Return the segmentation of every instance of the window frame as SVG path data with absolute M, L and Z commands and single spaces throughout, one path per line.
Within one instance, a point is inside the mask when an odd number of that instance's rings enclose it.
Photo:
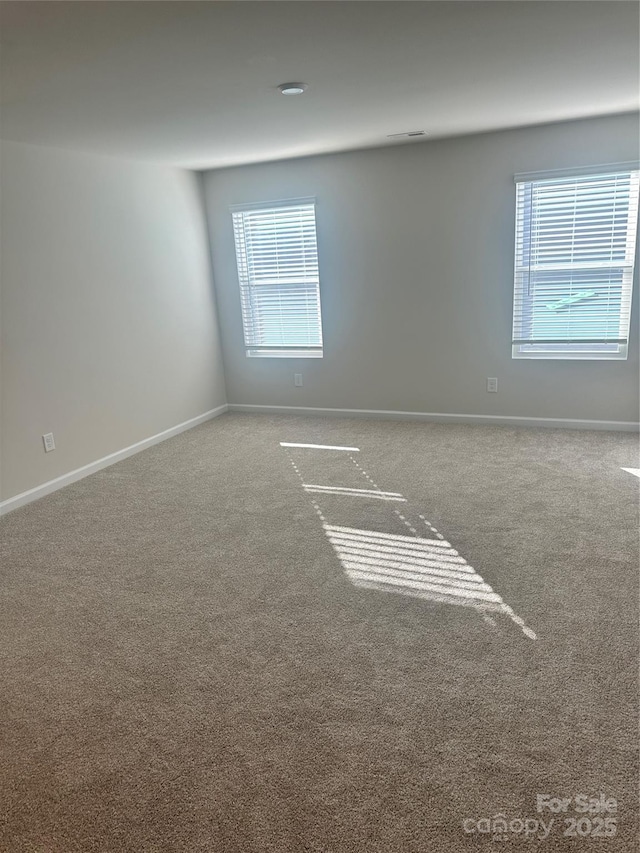
M 512 343 L 512 359 L 581 360 L 626 360 L 628 356 L 632 300 L 636 271 L 635 265 L 638 224 L 638 189 L 640 181 L 640 163 L 635 161 L 578 168 L 516 174 L 514 180 L 516 187 Z M 530 240 L 521 232 L 526 226 L 526 214 L 529 214 L 529 229 L 533 218 L 533 199 L 527 206 L 526 194 L 533 191 L 533 185 L 565 180 L 579 182 L 581 178 L 587 180 L 628 174 L 630 178 L 630 196 L 627 208 L 627 224 L 624 262 L 613 262 L 601 267 L 603 271 L 608 270 L 610 275 L 616 270 L 620 272 L 619 337 L 601 343 L 589 342 L 576 338 L 572 340 L 528 339 L 521 333 L 525 322 L 526 300 L 529 299 L 529 311 L 533 312 L 533 296 L 526 297 L 524 291 L 526 277 L 531 275 L 532 266 L 524 263 L 526 252 L 531 250 Z M 564 272 L 570 275 L 578 271 L 581 266 L 570 263 L 540 266 L 537 271 L 560 275 Z M 558 296 L 563 292 L 559 287 Z
M 324 340 L 322 320 L 321 290 L 316 213 L 317 201 L 315 196 L 230 205 L 241 311 L 241 319 L 246 357 L 275 358 L 324 358 Z M 280 211 L 297 208 L 312 208 L 312 221 L 313 236 L 311 241 L 304 235 L 298 240 L 303 268 L 307 264 L 305 255 L 311 246 L 316 275 L 304 275 L 300 283 L 288 282 L 304 290 L 305 286 L 314 291 L 313 299 L 316 303 L 315 318 L 318 325 L 313 324 L 319 342 L 307 345 L 302 342 L 291 343 L 255 343 L 256 331 L 250 327 L 259 324 L 260 310 L 255 308 L 256 288 L 261 286 L 253 281 L 247 256 L 248 250 L 245 215 L 256 214 L 265 214 L 271 211 Z M 287 287 L 286 283 L 280 280 L 272 285 L 276 294 L 278 287 Z M 279 317 L 284 317 L 286 307 L 281 305 Z

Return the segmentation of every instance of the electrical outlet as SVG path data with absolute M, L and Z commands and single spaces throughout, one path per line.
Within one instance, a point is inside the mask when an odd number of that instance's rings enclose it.
M 50 452 L 55 450 L 55 443 L 53 433 L 49 433 L 42 436 L 45 452 Z
M 491 378 L 487 378 L 487 392 L 493 392 L 497 393 L 498 389 L 498 379 L 494 377 L 493 378 L 489 377 Z
M 301 373 L 298 373 L 294 374 L 294 385 L 297 387 L 302 387 L 303 384 L 302 375 Z

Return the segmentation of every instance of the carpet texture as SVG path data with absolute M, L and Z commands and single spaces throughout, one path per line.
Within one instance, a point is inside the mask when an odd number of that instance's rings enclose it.
M 10 853 L 411 853 L 486 850 L 637 850 L 638 479 L 620 467 L 638 467 L 637 438 L 626 434 L 236 414 L 222 416 L 4 517 L 1 532 L 0 850 Z M 564 812 L 538 811 L 538 794 L 571 800 Z M 281 446 L 280 442 L 358 448 L 349 451 Z M 579 811 L 579 794 L 601 799 L 591 812 Z

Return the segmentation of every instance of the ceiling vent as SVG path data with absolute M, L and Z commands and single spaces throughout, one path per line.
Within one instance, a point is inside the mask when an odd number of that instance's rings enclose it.
M 387 138 L 394 139 L 407 138 L 418 137 L 427 135 L 423 129 L 419 131 L 415 131 L 399 133 L 391 134 L 387 135 Z

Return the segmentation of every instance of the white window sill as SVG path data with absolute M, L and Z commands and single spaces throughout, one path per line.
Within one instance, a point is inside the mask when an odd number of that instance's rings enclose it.
M 323 358 L 323 349 L 302 349 L 298 350 L 288 349 L 246 349 L 246 357 L 273 358 Z
M 628 345 L 620 345 L 616 351 L 601 351 L 597 352 L 593 351 L 552 351 L 536 350 L 522 351 L 518 345 L 512 347 L 512 359 L 556 360 L 627 360 L 628 356 Z

